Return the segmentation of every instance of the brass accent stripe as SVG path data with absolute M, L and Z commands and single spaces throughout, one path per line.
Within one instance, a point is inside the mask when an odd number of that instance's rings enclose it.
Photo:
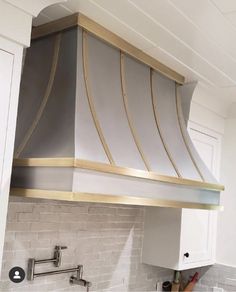
M 61 157 L 59 158 L 14 158 L 13 161 L 13 167 L 74 167 L 75 161 L 75 159 L 74 158 L 66 157 Z
M 186 134 L 184 130 L 184 126 L 181 120 L 180 116 L 182 113 L 182 108 L 181 103 L 180 96 L 178 92 L 177 84 L 175 84 L 175 92 L 176 104 L 176 108 L 178 119 L 178 121 L 181 133 L 183 140 L 188 152 L 191 159 L 195 167 L 203 182 L 205 181 L 204 177 L 201 172 L 191 152 L 191 150 L 189 146 L 186 138 Z M 187 127 L 186 128 L 187 130 Z
M 187 187 L 191 187 L 208 190 L 215 191 L 220 191 L 224 190 L 224 186 L 218 184 L 214 184 L 200 181 L 168 176 L 163 175 L 159 175 L 154 172 L 122 167 L 108 164 L 90 161 L 78 159 L 68 158 L 24 158 L 20 159 L 14 159 L 13 166 L 16 167 L 72 167 L 90 170 L 124 176 L 132 177 L 162 182 L 165 183 L 170 183 L 178 185 L 183 185 Z
M 133 57 L 151 67 L 164 75 L 180 84 L 184 84 L 184 77 L 155 59 L 129 43 L 117 35 L 82 14 L 74 14 L 52 22 L 35 27 L 33 27 L 32 32 L 32 39 L 35 39 L 46 36 L 53 33 L 75 27 L 80 26 L 86 30 L 90 32 L 104 41 L 128 54 Z
M 51 92 L 55 77 L 58 61 L 60 47 L 61 39 L 61 34 L 57 34 L 55 38 L 54 50 L 53 55 L 51 69 L 48 83 L 46 88 L 45 93 L 39 108 L 37 112 L 34 120 L 30 127 L 28 129 L 22 141 L 18 147 L 15 154 L 16 157 L 19 157 L 22 152 L 25 148 L 29 141 L 41 118 L 48 101 Z
M 150 82 L 151 92 L 152 102 L 153 112 L 157 129 L 162 142 L 163 146 L 170 161 L 175 171 L 179 178 L 181 178 L 181 175 L 169 151 L 166 143 L 165 143 L 161 129 L 159 125 L 159 119 L 157 113 L 157 108 L 156 110 L 157 104 L 157 98 L 155 94 L 154 95 L 153 84 L 153 70 L 154 69 L 150 68 Z
M 10 195 L 15 196 L 27 198 L 38 198 L 43 199 L 58 200 L 78 202 L 100 203 L 121 204 L 129 205 L 146 206 L 166 207 L 175 208 L 189 208 L 194 209 L 217 210 L 223 210 L 222 206 L 212 204 L 204 204 L 198 203 L 184 202 L 165 200 L 148 198 L 127 196 L 92 193 L 71 192 L 67 191 L 56 191 L 35 189 L 15 188 L 11 188 Z
M 122 93 L 124 106 L 126 114 L 126 115 L 131 132 L 137 148 L 144 163 L 147 170 L 149 171 L 151 170 L 144 153 L 143 152 L 141 146 L 137 137 L 137 134 L 135 129 L 133 125 L 133 123 L 130 112 L 129 113 L 128 100 L 126 90 L 125 73 L 125 63 L 124 59 L 125 57 L 124 53 L 120 52 L 120 67 L 121 83 Z
M 107 144 L 101 128 L 96 112 L 93 100 L 92 93 L 90 87 L 89 78 L 88 59 L 88 49 L 87 36 L 87 32 L 83 31 L 83 41 L 82 39 L 83 45 L 82 47 L 83 63 L 84 77 L 86 90 L 87 96 L 88 101 L 93 120 L 98 134 L 103 147 L 109 161 L 113 166 L 115 163 L 112 156 L 108 146 Z

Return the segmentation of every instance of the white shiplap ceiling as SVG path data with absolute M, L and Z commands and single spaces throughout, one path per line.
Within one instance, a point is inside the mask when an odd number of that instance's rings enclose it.
M 231 101 L 236 102 L 236 0 L 118 0 L 69 0 L 62 4 L 57 4 L 45 9 L 32 23 L 36 26 L 77 12 L 81 12 L 99 23 L 162 62 L 185 76 L 187 82 L 197 80 L 216 88 L 217 93 Z

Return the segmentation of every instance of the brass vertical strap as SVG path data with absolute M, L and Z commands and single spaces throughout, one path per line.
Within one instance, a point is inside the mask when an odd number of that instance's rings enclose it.
M 145 166 L 148 171 L 151 171 L 150 167 L 145 156 L 145 155 L 142 150 L 141 146 L 137 137 L 136 131 L 133 125 L 133 123 L 130 112 L 129 111 L 128 104 L 128 100 L 126 92 L 126 85 L 124 73 L 125 71 L 125 60 L 124 62 L 125 55 L 120 50 L 120 67 L 121 83 L 122 93 L 124 106 L 126 114 L 126 115 L 131 132 L 137 148 Z
M 196 169 L 202 180 L 202 181 L 206 181 L 205 180 L 194 158 L 191 152 L 191 150 L 188 144 L 186 134 L 187 134 L 184 130 L 184 126 L 186 129 L 186 127 L 183 123 L 183 122 L 180 117 L 181 114 L 182 116 L 182 110 L 180 96 L 178 92 L 178 87 L 176 83 L 175 84 L 175 94 L 176 108 L 178 120 L 179 125 L 182 137 L 187 150 L 194 166 Z
M 15 157 L 18 158 L 26 146 L 29 141 L 41 118 L 48 101 L 51 92 L 55 77 L 58 62 L 59 54 L 61 39 L 61 34 L 57 34 L 55 38 L 54 50 L 53 55 L 51 69 L 49 77 L 49 80 L 41 103 L 34 120 L 30 127 L 28 129 L 22 141 L 18 147 L 15 154 Z
M 86 90 L 87 97 L 90 109 L 91 114 L 98 134 L 104 150 L 108 159 L 110 163 L 110 164 L 115 165 L 115 163 L 112 156 L 102 131 L 96 112 L 94 104 L 91 90 L 89 80 L 88 56 L 87 32 L 83 30 L 83 37 L 82 42 L 83 42 L 82 46 L 83 64 L 84 78 Z
M 175 171 L 179 178 L 181 175 L 172 157 L 164 140 L 161 129 L 159 125 L 159 121 L 157 113 L 156 105 L 157 101 L 157 98 L 155 94 L 154 95 L 153 84 L 153 70 L 154 69 L 150 68 L 150 82 L 151 92 L 152 104 L 154 117 L 158 132 L 164 148 L 169 159 Z

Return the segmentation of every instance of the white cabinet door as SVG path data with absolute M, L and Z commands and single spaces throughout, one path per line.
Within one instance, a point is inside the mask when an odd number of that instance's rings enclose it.
M 211 211 L 203 210 L 190 210 L 184 209 L 182 213 L 181 236 L 181 240 L 180 261 L 186 268 L 190 265 L 199 266 L 214 263 L 214 252 L 213 247 L 215 243 L 214 240 L 215 236 L 214 219 L 214 215 Z M 186 255 L 187 252 L 189 255 L 187 258 Z
M 214 263 L 215 259 L 216 229 L 217 211 L 195 210 L 183 209 L 182 217 L 180 261 L 185 269 L 188 268 L 199 265 L 205 265 Z M 199 154 L 211 172 L 218 178 L 220 160 L 219 157 L 221 142 L 220 136 L 207 130 L 191 124 L 189 131 L 194 144 Z M 188 252 L 189 257 L 184 256 Z

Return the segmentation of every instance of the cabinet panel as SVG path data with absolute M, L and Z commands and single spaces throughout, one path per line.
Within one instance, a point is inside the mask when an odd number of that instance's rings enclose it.
M 178 269 L 179 261 L 180 240 L 181 228 L 181 209 L 163 208 L 154 207 L 146 208 L 143 245 L 142 258 L 143 263 L 159 266 L 167 268 Z

